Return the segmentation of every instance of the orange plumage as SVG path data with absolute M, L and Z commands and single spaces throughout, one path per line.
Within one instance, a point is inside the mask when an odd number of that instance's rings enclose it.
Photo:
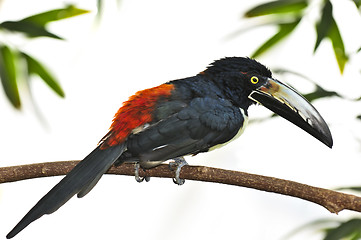
M 118 144 L 124 142 L 131 132 L 135 129 L 147 123 L 152 121 L 152 113 L 154 109 L 155 105 L 159 99 L 163 97 L 167 97 L 171 95 L 171 91 L 174 89 L 174 85 L 170 84 L 162 84 L 162 85 L 155 87 L 139 91 L 129 98 L 129 100 L 123 103 L 122 107 L 118 110 L 113 119 L 113 121 L 109 131 L 107 135 L 102 139 L 101 144 L 102 144 L 101 148 L 104 149 L 110 146 L 113 146 Z

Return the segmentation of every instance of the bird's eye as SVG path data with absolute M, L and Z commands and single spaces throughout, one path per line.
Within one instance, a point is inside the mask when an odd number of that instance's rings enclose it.
M 254 76 L 252 76 L 250 80 L 252 84 L 257 84 L 259 81 L 258 77 Z

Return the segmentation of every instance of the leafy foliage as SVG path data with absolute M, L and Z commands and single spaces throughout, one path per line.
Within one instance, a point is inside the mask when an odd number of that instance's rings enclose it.
M 346 56 L 343 40 L 336 22 L 334 18 L 332 13 L 333 9 L 332 5 L 330 1 L 325 1 L 322 9 L 322 13 L 320 21 L 316 25 L 317 38 L 316 41 L 314 51 L 315 52 L 324 38 L 328 38 L 332 41 L 333 48 L 341 73 L 343 72 L 346 63 L 348 59 L 347 54 Z
M 38 60 L 36 58 L 25 53 L 16 47 L 10 47 L 9 44 L 4 43 L 0 43 L 0 75 L 1 81 L 5 94 L 12 105 L 17 109 L 21 108 L 20 96 L 18 87 L 20 79 L 24 78 L 24 79 L 29 80 L 33 74 L 40 77 L 58 96 L 62 97 L 66 96 L 64 92 L 55 76 Z M 53 10 L 30 16 L 18 21 L 7 21 L 0 23 L 0 31 L 15 33 L 22 33 L 25 37 L 29 39 L 41 37 L 53 38 L 54 39 L 63 40 L 63 38 L 47 30 L 47 25 L 48 23 L 88 13 L 89 11 L 77 8 L 73 5 L 69 5 L 64 8 Z
M 267 15 L 271 14 L 292 13 L 298 13 L 302 10 L 307 7 L 307 2 L 304 0 L 280 0 L 276 1 L 273 1 L 262 4 L 255 7 L 249 10 L 245 13 L 245 17 L 255 17 Z
M 361 192 L 361 186 L 351 186 L 347 187 L 342 187 L 335 189 L 338 190 L 349 190 L 354 191 Z
M 361 0 L 352 0 L 358 9 L 359 8 L 361 7 Z
M 332 228 L 326 230 L 326 235 L 324 239 L 325 240 L 333 240 L 346 239 L 355 240 L 360 239 L 361 235 L 361 219 L 355 218 L 341 223 L 336 227 Z
M 340 96 L 337 92 L 333 91 L 328 91 L 323 88 L 319 85 L 315 84 L 316 88 L 316 90 L 310 93 L 302 95 L 307 99 L 307 100 L 311 102 L 317 99 L 326 97 L 330 97 L 335 96 L 340 97 Z
M 262 18 L 269 25 L 273 25 L 277 26 L 278 30 L 273 36 L 264 43 L 253 53 L 251 57 L 255 58 L 268 51 L 269 50 L 294 31 L 294 30 L 300 22 L 302 18 L 304 9 L 307 8 L 308 4 L 306 0 L 278 0 L 264 3 L 253 8 L 248 10 L 244 15 L 244 17 L 249 18 L 253 18 L 257 17 Z
M 324 234 L 323 240 L 341 240 L 339 239 L 348 240 L 356 240 L 361 238 L 361 218 L 354 218 L 349 220 L 344 221 L 340 221 L 329 219 L 320 219 L 306 224 L 291 232 L 285 239 L 291 239 L 292 236 L 302 231 L 308 230 L 320 232 L 323 232 Z
M 306 11 L 311 5 L 305 0 L 278 0 L 276 1 L 267 2 L 249 9 L 243 16 L 247 18 L 262 18 L 269 25 L 274 25 L 278 27 L 278 31 L 269 39 L 264 43 L 253 53 L 252 57 L 256 57 L 264 53 L 269 50 L 294 31 L 300 22 L 311 11 Z M 333 16 L 333 6 L 331 0 L 322 0 L 320 8 L 320 18 L 315 25 L 315 29 L 317 36 L 314 49 L 314 53 L 325 39 L 327 39 L 331 41 L 334 53 L 341 73 L 342 73 L 348 60 L 348 56 L 346 53 L 343 39 L 341 35 L 337 24 Z M 360 0 L 354 0 L 355 6 L 360 9 L 361 2 Z
M 28 37 L 32 38 L 39 37 L 48 37 L 58 39 L 62 39 L 62 38 L 50 32 L 46 29 L 46 25 L 51 22 L 60 20 L 76 16 L 83 14 L 90 12 L 89 11 L 77 8 L 72 5 L 70 5 L 61 9 L 57 9 L 30 16 L 18 21 L 7 21 L 0 23 L 0 28 L 13 32 L 19 32 L 24 34 Z
M 300 227 L 300 228 L 296 230 L 289 235 L 293 235 L 301 230 L 312 229 L 316 229 L 325 233 L 323 240 L 337 240 L 341 239 L 350 240 L 354 240 L 361 239 L 361 218 L 354 218 L 344 221 L 336 221 L 331 219 L 327 219 L 317 220 Z M 361 186 L 357 186 L 355 187 L 340 187 L 335 190 L 349 190 L 359 192 L 361 192 Z
M 0 46 L 0 74 L 2 85 L 6 95 L 13 106 L 18 109 L 21 105 L 19 93 L 16 78 L 15 57 L 13 52 L 8 46 L 4 45 Z
M 56 93 L 61 97 L 65 97 L 65 94 L 63 90 L 57 81 L 51 74 L 42 64 L 32 57 L 24 53 L 22 53 L 22 55 L 25 59 L 27 64 L 28 76 L 32 75 L 33 74 L 37 75 L 42 79 L 43 79 L 46 84 Z
M 279 29 L 277 33 L 269 39 L 254 52 L 251 57 L 254 58 L 258 57 L 260 55 L 268 50 L 275 45 L 280 41 L 287 36 L 293 31 L 300 21 L 300 19 L 295 19 L 297 20 L 287 23 L 281 23 L 278 25 Z
M 331 40 L 333 48 L 339 67 L 341 73 L 343 73 L 344 67 L 348 60 L 348 57 L 345 51 L 345 49 L 343 41 L 338 27 L 334 19 L 333 20 L 331 24 L 331 27 L 328 34 L 328 38 Z
M 50 22 L 57 21 L 73 17 L 87 13 L 90 11 L 86 10 L 77 8 L 76 7 L 72 5 L 68 5 L 67 7 L 61 9 L 57 9 L 38 14 L 28 17 L 20 21 L 29 22 L 31 22 L 40 26 L 44 26 Z
M 314 53 L 316 51 L 319 46 L 321 42 L 328 34 L 331 28 L 333 20 L 332 11 L 333 8 L 331 3 L 330 1 L 326 1 L 324 5 L 322 10 L 322 14 L 320 19 L 316 26 L 317 37 L 314 49 Z
M 45 27 L 26 21 L 7 21 L 0 24 L 0 27 L 4 29 L 8 30 L 12 32 L 19 32 L 24 34 L 28 37 L 30 38 L 41 37 L 48 37 L 58 39 L 62 39 L 62 38 L 46 30 Z

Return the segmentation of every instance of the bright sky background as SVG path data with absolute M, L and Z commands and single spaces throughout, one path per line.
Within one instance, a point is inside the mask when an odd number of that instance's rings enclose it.
M 41 123 L 30 105 L 23 98 L 23 111 L 14 111 L 0 91 L 1 122 L 0 127 L 0 166 L 6 166 L 39 162 L 70 160 L 80 160 L 90 152 L 107 131 L 114 114 L 124 101 L 138 90 L 155 86 L 167 81 L 195 75 L 216 59 L 227 56 L 248 56 L 276 30 L 266 27 L 246 32 L 233 38 L 227 37 L 250 25 L 241 19 L 242 13 L 258 1 L 228 0 L 224 1 L 194 0 L 173 1 L 165 0 L 122 0 L 119 9 L 114 1 L 108 1 L 102 21 L 97 25 L 94 21 L 96 6 L 94 1 L 79 1 L 78 7 L 93 10 L 93 13 L 52 24 L 50 29 L 68 41 L 41 39 L 25 42 L 18 38 L 13 39 L 19 47 L 42 60 L 55 73 L 66 93 L 66 99 L 59 99 L 41 80 L 36 79 L 30 84 L 37 104 L 48 126 Z M 168 179 L 152 178 L 150 182 L 139 184 L 130 176 L 105 176 L 88 196 L 82 199 L 74 198 L 54 214 L 42 217 L 18 235 L 18 239 L 157 239 L 279 239 L 300 225 L 322 218 L 346 219 L 360 214 L 342 212 L 337 216 L 314 204 L 301 200 L 239 187 L 188 181 L 181 188 Z M 188 163 L 242 171 L 287 179 L 320 187 L 331 188 L 347 185 L 361 185 L 360 172 L 360 157 L 361 123 L 354 117 L 361 112 L 360 103 L 336 99 L 325 99 L 313 103 L 329 124 L 334 140 L 334 148 L 331 150 L 295 126 L 280 118 L 249 125 L 242 137 L 222 149 L 188 158 Z M 272 69 L 281 67 L 301 73 L 311 78 L 329 90 L 335 90 L 351 98 L 360 97 L 360 58 L 355 59 L 346 67 L 344 77 L 340 76 L 329 43 L 323 43 L 315 56 L 311 55 L 316 35 L 308 29 L 317 15 L 316 10 L 288 40 L 259 60 Z M 0 239 L 4 239 L 8 232 L 42 196 L 62 178 L 53 177 L 0 185 Z M 15 20 L 40 12 L 64 6 L 62 1 L 24 0 L 0 1 L 0 21 Z M 351 51 L 360 47 L 361 36 L 354 33 L 356 19 L 351 19 L 350 10 L 355 14 L 351 1 L 335 0 L 336 18 L 342 16 L 340 27 Z M 306 84 L 299 78 L 287 75 L 287 80 L 301 92 L 312 90 L 312 85 Z M 255 106 L 249 110 L 250 119 L 269 115 L 269 110 Z M 291 239 L 319 239 L 319 233 L 307 232 Z

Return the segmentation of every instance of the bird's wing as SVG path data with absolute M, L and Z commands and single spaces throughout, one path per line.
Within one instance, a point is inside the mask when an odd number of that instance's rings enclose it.
M 245 117 L 240 110 L 232 105 L 229 101 L 219 98 L 209 98 L 195 98 L 185 107 L 179 111 L 139 132 L 130 136 L 127 141 L 127 152 L 138 159 L 141 163 L 149 161 L 162 161 L 190 154 L 195 154 L 206 151 L 213 146 L 224 143 L 230 140 L 236 135 L 243 124 Z

